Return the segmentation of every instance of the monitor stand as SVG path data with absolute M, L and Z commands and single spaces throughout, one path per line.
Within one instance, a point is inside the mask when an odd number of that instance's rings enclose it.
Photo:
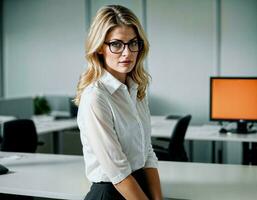
M 229 132 L 234 133 L 244 134 L 255 133 L 257 132 L 257 130 L 249 130 L 247 126 L 247 122 L 243 120 L 241 120 L 237 122 L 237 127 L 236 129 L 232 129 L 228 130 Z

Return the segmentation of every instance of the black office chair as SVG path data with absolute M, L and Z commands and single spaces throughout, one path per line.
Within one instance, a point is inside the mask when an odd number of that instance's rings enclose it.
M 16 120 L 8 121 L 3 124 L 3 135 L 1 147 L 1 151 L 19 152 L 23 152 L 32 153 L 36 152 L 37 146 L 38 145 L 42 145 L 43 143 L 42 142 L 38 142 L 38 138 L 36 130 L 36 128 L 33 121 L 29 119 L 18 119 Z
M 16 120 L 8 121 L 3 124 L 3 136 L 1 146 L 1 151 L 18 152 L 35 153 L 37 148 L 37 145 L 43 145 L 43 142 L 39 142 L 36 130 L 36 128 L 33 121 L 29 119 L 18 119 Z M 34 200 L 34 197 L 5 194 L 0 194 L 0 199 L 3 200 Z
M 192 117 L 191 115 L 186 115 L 186 116 L 179 118 L 177 123 L 173 129 L 171 137 L 169 141 L 168 148 L 167 148 L 154 144 L 153 145 L 154 150 L 159 160 L 174 161 L 183 161 L 185 162 L 189 160 L 184 146 L 184 138 L 189 124 Z M 161 138 L 157 138 L 157 141 L 162 140 Z

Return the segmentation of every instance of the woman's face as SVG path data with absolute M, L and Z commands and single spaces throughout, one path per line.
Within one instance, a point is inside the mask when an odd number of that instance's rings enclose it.
M 137 60 L 138 52 L 136 52 L 138 43 L 137 42 L 137 36 L 133 28 L 128 26 L 117 26 L 119 27 L 115 27 L 112 31 L 108 33 L 105 39 L 105 43 L 104 44 L 98 53 L 103 55 L 104 61 L 104 65 L 107 71 L 109 72 L 115 77 L 122 82 L 125 83 L 127 73 L 129 73 L 133 69 L 135 65 Z M 124 46 L 124 50 L 122 42 L 124 43 L 128 43 L 130 44 Z

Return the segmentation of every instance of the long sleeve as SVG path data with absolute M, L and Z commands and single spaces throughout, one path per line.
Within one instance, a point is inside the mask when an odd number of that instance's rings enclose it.
M 154 152 L 151 144 L 149 144 L 148 150 L 148 154 L 147 159 L 145 164 L 145 168 L 158 168 L 158 160 Z
M 126 156 L 123 151 L 118 139 L 114 126 L 113 118 L 110 106 L 105 96 L 99 92 L 97 92 L 87 96 L 87 94 L 84 95 L 81 100 L 79 113 L 82 113 L 79 121 L 80 129 L 83 130 L 81 136 L 83 147 L 93 151 L 93 152 L 103 171 L 108 177 L 113 184 L 115 184 L 121 181 L 128 176 L 131 172 L 131 168 Z

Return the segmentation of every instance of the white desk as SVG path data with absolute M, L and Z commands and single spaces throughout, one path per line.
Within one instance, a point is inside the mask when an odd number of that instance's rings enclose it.
M 204 126 L 189 126 L 186 134 L 185 139 L 190 140 L 195 140 L 218 141 L 224 141 L 247 142 L 257 142 L 257 134 L 230 134 L 232 133 L 224 134 L 219 133 L 220 126 L 210 126 L 206 125 Z M 71 119 L 55 120 L 34 120 L 38 134 L 40 135 L 52 132 L 58 132 L 71 129 L 78 128 L 76 118 Z M 152 124 L 152 136 L 157 137 L 170 138 L 173 129 L 176 123 L 176 120 L 166 120 L 164 116 L 151 116 Z M 5 118 L 5 122 L 6 121 L 14 118 Z
M 192 153 L 192 141 L 197 140 L 208 141 L 212 141 L 212 154 L 213 162 L 215 162 L 215 141 L 232 142 L 242 142 L 243 144 L 243 157 L 244 161 L 242 162 L 247 165 L 250 161 L 246 158 L 249 153 L 248 143 L 256 143 L 257 141 L 257 134 L 253 133 L 254 134 L 242 134 L 236 133 L 238 134 L 229 133 L 223 134 L 219 133 L 219 131 L 221 127 L 219 126 L 210 125 L 196 126 L 192 126 L 190 125 L 187 130 L 185 137 L 186 140 L 190 140 L 190 152 Z M 170 138 L 172 133 L 172 131 L 176 123 L 176 120 L 169 120 L 165 119 L 165 116 L 153 116 L 151 117 L 152 123 L 152 134 L 151 132 L 152 137 Z M 191 155 L 190 157 L 192 158 L 192 154 Z
M 38 135 L 42 135 L 50 133 L 54 134 L 53 135 L 53 143 L 54 153 L 61 153 L 63 148 L 62 147 L 62 136 L 61 132 L 67 130 L 74 129 L 78 128 L 76 118 L 58 120 L 54 120 L 53 117 L 45 116 L 35 116 L 31 119 L 34 121 Z M 0 138 L 2 135 L 2 124 L 5 122 L 10 121 L 16 119 L 15 117 L 11 116 L 1 116 L 0 114 Z
M 9 168 L 10 172 L 7 174 L 0 176 L 0 193 L 15 194 L 50 198 L 76 200 L 82 199 L 84 195 L 88 192 L 90 185 L 84 175 L 84 167 L 83 158 L 80 156 L 70 156 L 47 154 L 36 154 L 12 153 L 0 152 L 0 157 L 12 156 L 8 158 L 0 158 L 0 163 Z M 14 156 L 19 158 L 12 157 Z
M 79 128 L 78 127 L 76 119 L 76 118 L 67 119 L 57 120 L 53 120 L 53 118 L 49 117 L 42 116 L 40 117 L 33 117 L 33 120 L 35 124 L 37 131 L 38 135 L 41 135 L 51 133 L 53 134 L 53 143 L 54 153 L 62 153 L 62 148 L 63 150 L 62 144 L 63 144 L 61 132 L 67 130 Z
M 40 135 L 45 134 L 51 132 L 62 131 L 70 129 L 73 129 L 78 127 L 77 123 L 76 118 L 67 119 L 55 120 L 52 118 L 41 118 L 39 117 L 35 118 L 34 116 L 33 120 L 35 124 L 37 131 L 38 134 Z
M 219 131 L 221 127 L 219 126 L 210 125 L 196 126 L 192 126 L 190 125 L 185 136 L 185 139 L 190 140 L 195 140 L 216 141 L 224 141 L 245 142 L 257 142 L 257 134 L 234 134 L 230 133 L 224 134 L 220 134 Z M 165 116 L 153 116 L 151 117 L 152 123 L 152 135 L 153 137 L 157 137 L 170 138 L 173 129 L 176 123 L 176 120 L 167 120 L 166 121 Z
M 4 193 L 24 195 L 60 199 L 81 200 L 89 190 L 90 184 L 84 175 L 84 165 L 82 156 L 76 156 L 41 154 L 21 154 L 0 152 L 0 163 L 8 167 L 11 172 L 0 176 L 0 193 Z M 162 162 L 159 162 L 159 168 L 162 190 L 165 197 L 170 197 L 182 199 L 211 200 L 221 199 L 228 200 L 235 200 L 240 199 L 249 200 L 256 199 L 257 193 L 256 187 L 257 185 L 257 166 L 228 165 L 214 164 L 189 163 L 175 162 Z M 17 156 L 16 157 L 2 158 L 7 156 Z
M 257 189 L 256 191 L 257 181 L 257 166 L 234 165 L 214 164 L 193 163 L 173 162 L 160 162 L 159 168 L 162 187 L 163 194 L 168 197 L 173 197 L 185 199 L 200 200 L 218 200 L 216 199 L 225 200 L 240 200 L 242 199 L 247 200 L 251 200 L 256 199 L 257 195 Z
M 257 134 L 233 134 L 229 133 L 225 134 L 220 134 L 219 132 L 220 126 L 203 125 L 205 126 L 189 126 L 186 134 L 185 139 L 192 141 L 196 140 L 213 141 L 213 146 L 215 149 L 215 141 L 221 141 L 248 142 L 257 142 Z M 74 129 L 78 128 L 76 118 L 72 119 L 56 120 L 51 120 L 48 118 L 42 120 L 34 119 L 37 131 L 39 135 L 48 133 L 53 132 L 54 152 L 57 153 L 62 153 L 62 140 L 60 132 L 65 130 Z M 152 133 L 152 137 L 170 138 L 173 129 L 176 123 L 176 120 L 166 120 L 164 116 L 151 116 Z M 213 151 L 213 159 L 215 157 Z M 192 152 L 192 146 L 191 149 Z

